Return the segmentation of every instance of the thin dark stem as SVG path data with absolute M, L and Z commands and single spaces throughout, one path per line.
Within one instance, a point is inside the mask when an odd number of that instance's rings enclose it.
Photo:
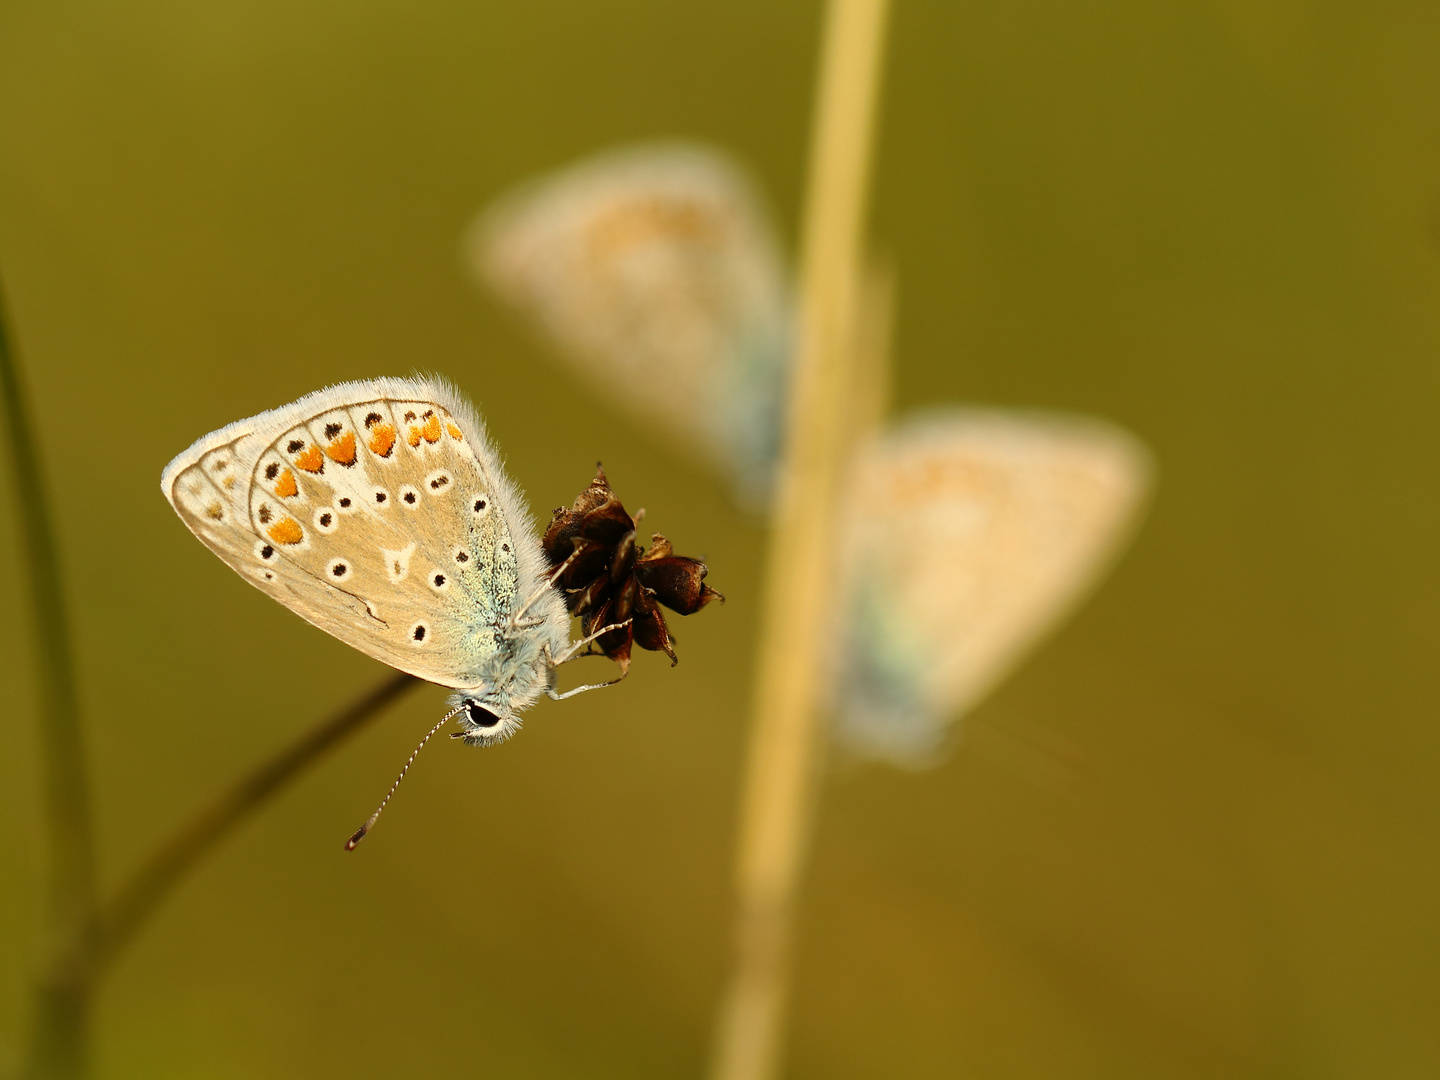
M 422 681 L 399 671 L 298 738 L 235 784 L 230 790 L 166 841 L 129 879 L 98 915 L 93 936 L 92 977 L 98 977 L 138 932 L 185 875 L 226 836 L 297 775 L 360 730 L 386 706 Z
M 0 294 L 0 389 L 3 393 L 4 423 L 16 485 L 16 512 L 33 611 L 33 643 L 48 836 L 50 852 L 46 908 L 51 955 L 71 958 L 85 951 L 84 935 L 94 919 L 96 881 L 90 797 L 67 612 L 53 525 L 42 476 L 42 463 L 24 382 L 5 322 L 4 299 Z M 37 1077 L 79 1077 L 85 1066 L 84 1036 L 89 999 L 83 974 L 73 963 L 59 962 L 40 971 L 34 986 L 35 1024 L 31 1057 Z

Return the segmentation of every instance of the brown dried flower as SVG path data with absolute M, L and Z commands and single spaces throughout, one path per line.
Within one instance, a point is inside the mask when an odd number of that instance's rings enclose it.
M 674 555 L 670 542 L 663 535 L 653 534 L 649 549 L 638 546 L 636 528 L 645 511 L 632 518 L 611 490 L 602 468 L 597 467 L 596 477 L 569 509 L 557 508 L 541 542 L 553 568 L 566 567 L 557 583 L 565 596 L 568 610 L 579 617 L 585 636 L 611 624 L 627 624 L 598 638 L 595 645 L 627 673 L 633 644 L 647 650 L 664 652 L 678 663 L 660 604 L 682 615 L 693 614 L 713 599 L 725 599 L 703 582 L 708 568 L 699 560 Z

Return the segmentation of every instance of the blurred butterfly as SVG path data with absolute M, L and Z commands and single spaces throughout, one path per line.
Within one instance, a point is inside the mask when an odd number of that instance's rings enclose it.
M 241 576 L 321 629 L 386 664 L 453 690 L 445 722 L 458 717 L 465 743 L 483 747 L 504 740 L 520 728 L 519 714 L 545 696 L 559 700 L 596 686 L 556 693 L 555 668 L 573 658 L 598 634 L 571 643 L 569 615 L 533 527 L 522 493 L 505 474 L 476 411 L 446 383 L 432 379 L 378 379 L 334 386 L 208 434 L 172 460 L 162 473 L 161 488 L 181 519 L 201 541 Z
M 1083 596 L 1127 540 L 1152 475 L 1148 455 L 1137 440 L 1111 425 L 1081 417 L 972 408 L 936 412 L 859 443 L 840 527 L 840 617 L 831 654 L 835 737 L 861 756 L 918 766 L 934 762 L 953 720 L 978 703 Z M 623 408 L 720 458 L 744 503 L 768 489 L 777 458 L 792 318 L 787 276 L 759 200 L 739 169 L 717 153 L 693 148 L 641 147 L 597 158 L 525 187 L 482 216 L 469 238 L 469 252 L 482 277 L 507 301 L 532 318 L 571 365 L 612 392 Z
M 1114 426 L 1090 418 L 1054 413 L 952 407 L 916 415 L 884 434 L 858 456 L 842 508 L 840 567 L 843 603 L 837 629 L 838 659 L 830 683 L 836 736 L 849 748 L 862 755 L 913 767 L 936 761 L 952 721 L 980 702 L 1094 585 L 1127 540 L 1151 474 L 1149 455 L 1140 442 Z
M 747 503 L 764 503 L 777 453 L 791 323 L 787 276 L 768 216 L 744 172 L 721 156 L 696 146 L 664 145 L 608 154 L 543 179 L 501 201 L 476 221 L 466 240 L 467 258 L 480 279 L 535 319 L 579 374 L 636 417 L 667 427 L 676 440 L 728 474 Z

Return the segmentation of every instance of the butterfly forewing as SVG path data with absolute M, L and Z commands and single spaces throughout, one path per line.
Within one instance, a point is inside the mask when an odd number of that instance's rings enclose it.
M 475 420 L 437 401 L 437 388 L 424 382 L 387 380 L 337 387 L 214 433 L 171 463 L 164 480 L 167 495 L 192 531 L 231 567 L 317 626 L 388 664 L 446 686 L 474 686 L 480 665 L 495 651 L 517 601 L 523 575 L 534 576 L 541 559 L 519 503 Z

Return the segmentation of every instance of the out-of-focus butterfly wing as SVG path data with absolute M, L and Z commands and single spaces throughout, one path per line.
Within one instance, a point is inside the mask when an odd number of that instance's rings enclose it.
M 209 434 L 174 459 L 163 472 L 162 489 L 180 517 L 202 542 L 243 577 L 315 625 L 385 663 L 443 686 L 474 687 L 485 660 L 494 654 L 511 611 L 538 585 L 546 568 L 522 498 L 502 471 L 481 422 L 465 401 L 439 380 L 384 379 L 338 385 Z M 568 626 L 557 594 L 535 612 Z
M 689 145 L 642 146 L 597 157 L 545 178 L 504 199 L 478 220 L 467 242 L 467 256 L 485 282 L 539 324 L 567 361 L 598 389 L 649 424 L 657 424 L 734 477 L 747 497 L 762 498 L 774 467 L 790 335 L 790 302 L 787 277 L 772 229 L 752 186 L 734 164 L 715 152 Z
M 985 696 L 1084 596 L 1125 543 L 1150 483 L 1150 457 L 1139 441 L 1111 425 L 1077 416 L 978 409 L 956 409 L 922 415 L 878 439 L 860 454 L 845 500 L 842 561 L 843 603 L 833 682 L 835 731 L 840 742 L 863 756 L 920 766 L 934 760 L 951 723 Z

